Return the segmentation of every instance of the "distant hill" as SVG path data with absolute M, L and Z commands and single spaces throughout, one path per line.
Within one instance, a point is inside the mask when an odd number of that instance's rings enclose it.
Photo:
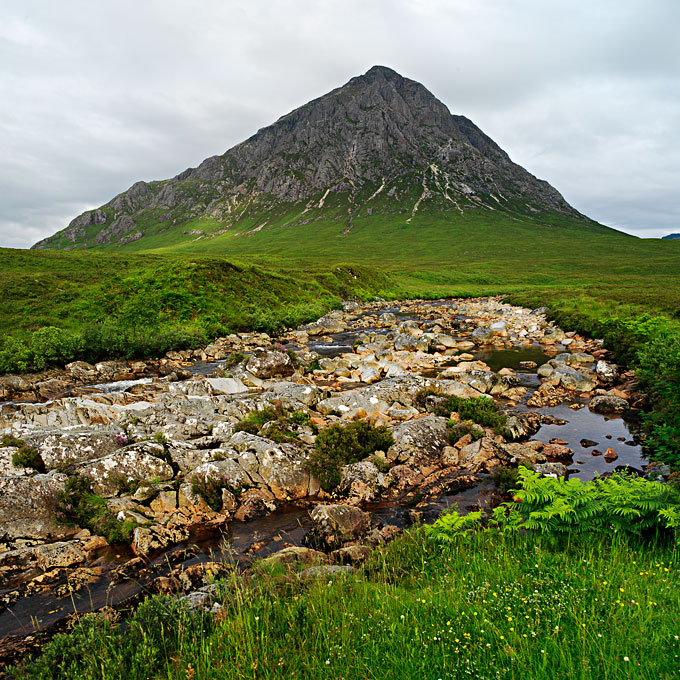
M 289 113 L 220 156 L 214 156 L 166 181 L 139 182 L 101 207 L 78 216 L 66 228 L 32 247 L 59 249 L 126 247 L 135 250 L 166 248 L 181 249 L 200 240 L 202 250 L 226 251 L 234 237 L 304 226 L 303 238 L 314 236 L 317 221 L 334 224 L 323 234 L 348 235 L 360 219 L 363 223 L 408 225 L 425 213 L 438 215 L 451 225 L 471 214 L 504 215 L 530 221 L 547 215 L 581 228 L 605 230 L 570 206 L 556 189 L 511 161 L 507 154 L 467 118 L 453 114 L 422 85 L 382 66 L 376 66 L 341 87 Z
M 680 239 L 680 233 L 672 233 L 660 238 L 662 238 L 662 240 L 671 239 Z

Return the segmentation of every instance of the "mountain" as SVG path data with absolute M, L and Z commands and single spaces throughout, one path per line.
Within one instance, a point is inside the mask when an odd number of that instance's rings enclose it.
M 333 221 L 335 236 L 349 235 L 358 219 L 389 220 L 407 225 L 424 213 L 448 215 L 452 221 L 472 213 L 494 211 L 525 220 L 550 215 L 584 226 L 603 229 L 572 208 L 554 188 L 513 162 L 503 150 L 466 117 L 451 114 L 445 105 L 422 85 L 383 66 L 374 66 L 367 73 L 287 114 L 220 156 L 214 156 L 166 181 L 140 181 L 99 208 L 76 217 L 66 228 L 32 246 L 39 249 L 107 248 L 125 246 L 136 250 L 162 246 L 180 247 L 197 240 L 224 239 L 305 225 L 312 231 L 316 221 Z
M 662 240 L 673 239 L 680 239 L 680 233 L 672 233 L 660 238 L 662 238 Z

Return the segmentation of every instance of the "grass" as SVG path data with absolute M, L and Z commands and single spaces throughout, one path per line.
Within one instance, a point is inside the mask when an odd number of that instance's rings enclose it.
M 422 530 L 411 531 L 375 554 L 365 568 L 347 577 L 331 576 L 308 583 L 279 567 L 257 569 L 254 577 L 235 574 L 220 586 L 223 609 L 214 616 L 183 611 L 171 599 L 154 599 L 124 628 L 88 616 L 75 625 L 70 635 L 57 638 L 36 664 L 29 664 L 15 677 L 104 679 L 169 678 L 215 679 L 422 678 L 531 678 L 535 680 L 561 678 L 597 679 L 634 678 L 659 680 L 677 678 L 680 650 L 678 613 L 680 577 L 677 547 L 655 544 L 644 548 L 624 541 L 590 537 L 556 551 L 532 534 L 505 535 L 490 529 L 459 536 L 457 542 L 441 547 L 426 539 Z M 154 625 L 148 625 L 149 613 L 166 610 L 166 615 L 156 614 Z

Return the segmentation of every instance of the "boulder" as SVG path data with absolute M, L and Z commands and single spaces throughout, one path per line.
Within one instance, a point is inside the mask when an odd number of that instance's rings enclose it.
M 38 567 L 43 571 L 47 571 L 52 569 L 70 567 L 82 563 L 86 560 L 86 556 L 76 542 L 57 542 L 33 547 L 32 549 Z
M 313 525 L 304 540 L 308 546 L 326 549 L 334 549 L 340 547 L 343 543 L 361 538 L 366 535 L 370 527 L 370 516 L 365 512 L 355 507 L 347 505 L 336 504 L 332 505 L 319 505 L 310 513 Z
M 256 350 L 250 358 L 247 365 L 248 370 L 259 378 L 271 378 L 277 376 L 287 376 L 292 375 L 294 371 L 294 367 L 290 357 L 287 353 L 275 350 Z
M 482 326 L 477 328 L 472 332 L 471 336 L 473 340 L 479 343 L 483 344 L 491 341 L 494 335 L 494 331 L 487 327 Z
M 341 494 L 346 495 L 363 502 L 369 502 L 375 499 L 375 494 L 379 487 L 386 485 L 385 477 L 379 471 L 375 464 L 369 460 L 365 460 L 344 466 L 341 471 L 341 480 L 337 490 Z
M 303 564 L 320 564 L 327 563 L 329 559 L 327 555 L 322 552 L 310 548 L 304 547 L 291 546 L 276 552 L 269 556 L 262 559 L 259 563 L 264 564 L 278 563 L 286 565 Z
M 629 406 L 627 401 L 619 397 L 611 395 L 600 395 L 592 398 L 588 405 L 590 410 L 597 413 L 622 413 L 628 410 Z
M 599 360 L 596 365 L 595 370 L 599 378 L 605 382 L 614 382 L 618 377 L 618 370 L 616 366 L 603 360 Z
M 290 444 L 278 444 L 262 437 L 244 432 L 236 432 L 228 443 L 238 454 L 238 464 L 246 470 L 253 480 L 266 487 L 277 500 L 288 501 L 316 494 L 320 487 L 318 481 L 312 476 L 307 467 L 308 455 L 304 449 Z
M 534 465 L 533 470 L 543 476 L 549 476 L 557 478 L 560 478 L 565 476 L 567 472 L 567 467 L 561 463 L 555 462 L 546 462 Z
M 505 461 L 507 457 L 506 451 L 491 439 L 487 437 L 483 437 L 461 449 L 458 458 L 458 465 L 472 472 L 477 472 L 483 470 L 489 470 Z
M 239 394 L 248 391 L 249 389 L 243 382 L 243 381 L 237 378 L 207 378 L 205 381 L 209 389 L 209 394 L 220 395 L 224 395 Z
M 10 542 L 17 539 L 31 539 L 54 540 L 73 535 L 78 530 L 58 524 L 55 514 L 58 492 L 63 490 L 67 475 L 51 472 L 47 474 L 24 477 L 0 478 L 0 541 Z
M 134 530 L 133 539 L 131 547 L 135 555 L 140 556 L 146 556 L 185 540 L 189 537 L 188 529 L 174 525 L 162 526 L 157 524 L 146 527 L 138 527 Z
M 559 379 L 559 384 L 567 389 L 579 392 L 588 392 L 592 390 L 597 386 L 597 381 L 582 373 L 573 369 L 559 367 L 551 374 L 550 378 L 555 377 Z
M 407 333 L 399 333 L 395 336 L 394 343 L 394 349 L 398 351 L 418 351 L 427 352 L 429 348 L 429 340 L 423 337 L 417 337 Z
M 97 460 L 86 462 L 79 467 L 79 471 L 91 479 L 94 492 L 105 496 L 117 493 L 121 487 L 132 482 L 141 482 L 153 480 L 165 481 L 173 478 L 174 474 L 172 467 L 158 456 L 165 455 L 162 445 L 149 442 L 143 443 L 130 445 Z
M 321 565 L 309 567 L 299 573 L 299 577 L 302 579 L 325 578 L 329 578 L 341 576 L 346 576 L 354 572 L 354 567 L 350 565 Z
M 95 430 L 89 429 L 63 430 L 56 430 L 47 434 L 35 446 L 42 458 L 48 470 L 71 464 L 79 464 L 86 461 L 98 459 L 113 453 L 126 443 L 125 437 L 119 432 L 111 430 Z M 29 436 L 28 440 L 31 444 L 33 438 Z
M 388 460 L 403 463 L 415 461 L 427 461 L 432 462 L 439 457 L 443 448 L 448 444 L 447 433 L 447 419 L 439 416 L 430 415 L 405 422 L 392 428 L 394 443 L 387 453 Z

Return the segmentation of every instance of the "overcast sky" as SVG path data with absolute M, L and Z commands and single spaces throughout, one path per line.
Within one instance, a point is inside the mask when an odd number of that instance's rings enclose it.
M 518 163 L 557 188 L 574 207 L 602 223 L 641 236 L 654 238 L 680 229 L 680 0 L 36 0 L 0 0 L 0 246 L 26 247 L 60 229 L 82 211 L 99 206 L 136 181 L 168 178 L 212 155 L 221 153 L 292 109 L 340 85 L 378 63 L 424 84 L 455 113 L 470 117 Z

